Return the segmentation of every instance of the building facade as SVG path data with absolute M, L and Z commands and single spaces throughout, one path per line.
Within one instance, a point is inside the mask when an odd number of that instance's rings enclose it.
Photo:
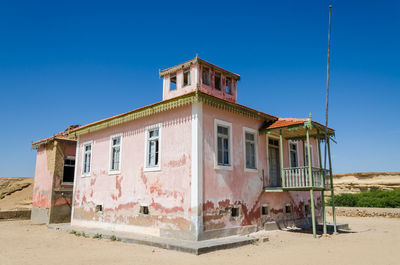
M 318 217 L 324 216 L 322 212 L 324 191 L 329 189 L 328 171 L 321 168 L 319 147 L 325 127 L 309 119 L 283 119 L 237 104 L 237 84 L 241 77 L 197 57 L 187 62 L 159 72 L 163 82 L 163 101 L 68 131 L 69 138 L 76 140 L 75 164 L 71 220 L 72 225 L 77 226 L 143 233 L 155 236 L 168 237 L 190 240 L 200 240 L 252 232 L 272 226 L 283 227 L 295 224 L 311 224 Z M 37 168 L 35 178 L 40 179 L 41 171 Z M 327 135 L 331 135 L 335 132 L 330 128 Z

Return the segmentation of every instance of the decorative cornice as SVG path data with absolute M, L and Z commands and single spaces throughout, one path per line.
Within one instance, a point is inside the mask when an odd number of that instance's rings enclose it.
M 159 71 L 159 76 L 161 77 L 174 73 L 178 71 L 189 67 L 193 64 L 199 64 L 204 65 L 211 68 L 212 69 L 217 71 L 236 80 L 240 80 L 240 75 L 234 73 L 226 70 L 220 67 L 206 61 L 198 57 L 196 57 L 184 63 L 183 63 L 167 69 Z
M 163 101 L 119 115 L 103 120 L 74 129 L 69 134 L 70 138 L 76 137 L 80 135 L 85 134 L 127 122 L 133 120 L 153 115 L 158 113 L 177 108 L 196 102 L 201 102 L 217 108 L 221 109 L 255 119 L 262 120 L 274 120 L 276 117 L 233 103 L 218 98 L 204 93 L 197 89 L 195 91 L 178 97 Z

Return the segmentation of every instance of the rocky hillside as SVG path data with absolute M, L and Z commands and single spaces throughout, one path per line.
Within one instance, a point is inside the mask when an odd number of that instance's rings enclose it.
M 33 186 L 33 178 L 0 178 L 0 211 L 4 211 L 18 209 L 31 209 Z
M 338 174 L 333 176 L 333 179 L 335 191 L 336 194 L 345 193 L 357 193 L 374 189 L 387 190 L 400 189 L 400 172 L 369 172 L 367 173 L 358 173 Z

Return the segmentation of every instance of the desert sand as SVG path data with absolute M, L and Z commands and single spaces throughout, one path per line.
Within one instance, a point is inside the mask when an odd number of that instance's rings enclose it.
M 370 264 L 400 264 L 400 219 L 379 217 L 371 218 L 349 217 L 338 217 L 338 221 L 350 223 L 351 232 L 314 239 L 311 234 L 280 231 L 269 232 L 269 242 L 262 243 L 208 253 L 199 256 L 151 247 L 108 240 L 79 237 L 62 231 L 49 230 L 45 225 L 33 225 L 28 221 L 0 221 L 0 264 L 4 265 L 27 264 L 37 265 L 54 264 L 148 264 L 186 264 L 275 264 Z
M 31 209 L 33 188 L 33 184 L 34 178 L 0 178 L 0 211 L 6 211 L 19 209 L 20 210 L 27 210 Z

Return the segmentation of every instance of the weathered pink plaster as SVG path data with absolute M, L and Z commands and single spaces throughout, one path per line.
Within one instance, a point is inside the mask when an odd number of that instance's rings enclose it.
M 47 154 L 46 145 L 42 145 L 37 149 L 36 163 L 34 184 L 32 205 L 35 207 L 49 209 L 51 204 L 51 200 L 53 180 L 53 174 L 49 171 L 48 166 Z
M 189 93 L 195 91 L 198 86 L 201 92 L 232 102 L 237 103 L 237 81 L 231 77 L 232 87 L 232 94 L 227 94 L 225 88 L 227 75 L 221 73 L 221 90 L 217 90 L 214 86 L 214 82 L 215 70 L 211 68 L 207 67 L 210 71 L 210 85 L 204 85 L 202 77 L 202 70 L 205 66 L 201 64 L 193 64 L 190 66 L 191 78 L 191 84 L 183 87 L 183 70 L 185 69 L 180 70 L 173 74 L 177 76 L 177 85 L 175 90 L 170 90 L 170 79 L 171 75 L 164 76 L 163 81 L 163 100 L 169 99 Z
M 190 230 L 190 192 L 191 170 L 191 105 L 148 117 L 132 121 L 81 136 L 79 140 L 79 156 L 74 203 L 74 220 L 95 221 L 107 223 L 143 226 L 176 230 Z M 161 167 L 159 171 L 149 172 L 144 171 L 145 161 L 145 128 L 162 122 L 161 135 Z M 110 135 L 122 133 L 122 146 L 120 174 L 109 174 L 110 154 Z M 82 144 L 88 141 L 93 141 L 92 150 L 92 168 L 90 177 L 82 177 Z M 150 212 L 149 216 L 143 216 L 138 213 L 141 205 L 148 206 Z M 95 205 L 103 205 L 104 213 L 95 213 Z
M 221 229 L 246 225 L 261 225 L 260 210 L 261 205 L 267 203 L 272 213 L 272 217 L 277 214 L 282 213 L 286 204 L 292 204 L 296 218 L 303 218 L 303 204 L 309 204 L 310 191 L 263 193 L 262 174 L 263 169 L 268 184 L 268 167 L 266 153 L 266 135 L 258 135 L 258 167 L 256 171 L 246 171 L 244 167 L 245 159 L 243 137 L 243 128 L 245 127 L 253 129 L 257 131 L 262 126 L 262 122 L 205 105 L 203 107 L 203 122 L 204 144 L 203 148 L 204 154 L 204 200 L 203 204 L 204 216 L 204 226 L 205 230 Z M 214 120 L 216 119 L 232 123 L 233 162 L 232 169 L 215 169 L 215 151 Z M 242 212 L 240 218 L 232 218 L 227 209 L 239 204 Z M 285 139 L 283 143 L 284 157 L 284 165 L 289 166 L 288 144 Z M 317 154 L 314 152 L 314 165 L 318 165 L 318 160 L 315 160 Z M 316 201 L 319 200 L 319 193 L 315 192 Z M 303 160 L 301 151 L 298 156 Z

